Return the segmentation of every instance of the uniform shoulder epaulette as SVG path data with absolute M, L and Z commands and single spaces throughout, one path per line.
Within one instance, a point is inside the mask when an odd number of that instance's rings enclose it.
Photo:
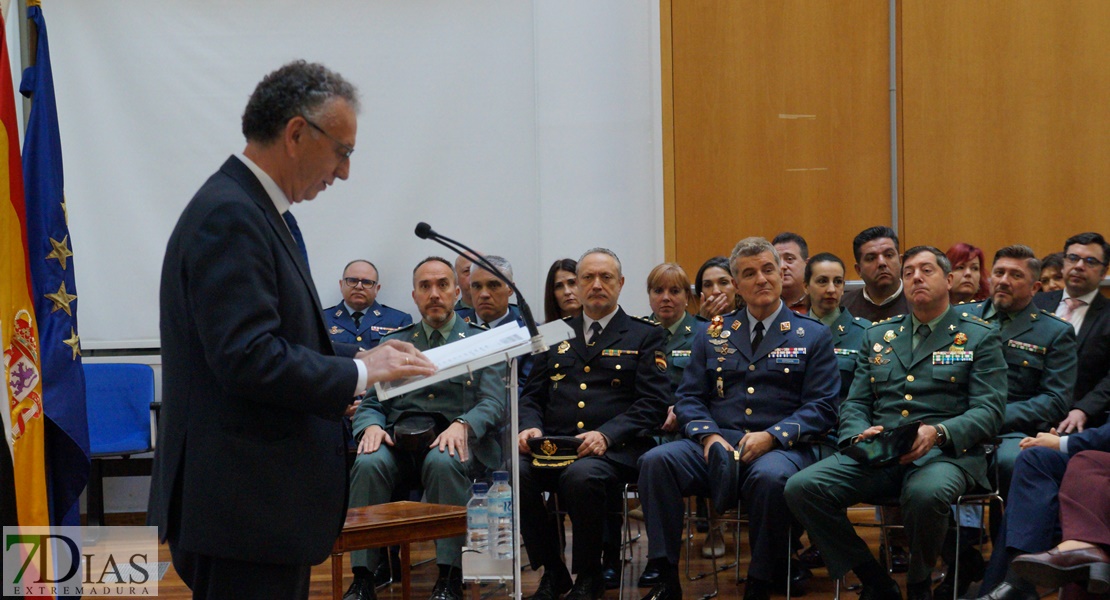
M 654 327 L 661 327 L 661 325 L 657 322 L 647 318 L 646 317 L 632 316 L 632 320 L 633 319 Z
M 976 323 L 985 327 L 990 328 L 994 326 L 991 323 L 985 320 L 978 316 L 971 314 L 967 312 L 961 312 L 961 319 L 965 321 L 970 322 Z
M 853 319 L 849 322 L 851 325 L 866 329 L 873 324 L 869 321 L 860 317 L 853 317 Z
M 475 329 L 484 331 L 489 329 L 489 325 L 480 324 L 470 321 L 466 321 L 466 324 Z
M 808 314 L 803 314 L 795 312 L 794 314 L 798 317 L 806 320 L 820 322 L 820 320 L 813 316 Z
M 396 329 L 392 331 L 384 337 L 391 337 L 408 331 L 417 325 L 421 321 L 417 321 Z
M 901 319 L 906 315 L 898 315 L 892 316 L 881 320 L 872 322 L 870 326 L 874 326 L 889 322 L 896 319 Z
M 1039 312 L 1050 317 L 1055 320 L 1070 326 L 1072 324 L 1065 319 L 1057 315 L 1053 312 L 1043 309 L 1039 309 Z M 1035 311 L 1031 316 L 1035 319 L 1037 314 Z
M 710 320 L 704 317 L 699 314 L 695 314 L 694 316 L 693 314 L 695 321 L 696 321 L 700 323 L 708 323 L 711 321 Z

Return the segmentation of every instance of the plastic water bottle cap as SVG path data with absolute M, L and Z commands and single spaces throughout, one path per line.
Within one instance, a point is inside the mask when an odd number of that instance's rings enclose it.
M 495 471 L 493 474 L 493 479 L 495 482 L 499 481 L 503 481 L 507 482 L 509 479 L 509 473 L 506 471 Z
M 483 482 L 478 482 L 473 484 L 472 490 L 473 494 L 484 494 L 488 493 L 489 485 Z

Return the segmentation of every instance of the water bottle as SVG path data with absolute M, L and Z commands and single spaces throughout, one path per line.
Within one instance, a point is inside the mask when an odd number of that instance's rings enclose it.
M 494 471 L 493 476 L 493 485 L 489 492 L 489 536 L 493 557 L 497 559 L 513 559 L 514 542 L 512 518 L 513 511 L 512 489 L 509 483 L 509 473 L 505 471 Z
M 490 519 L 487 494 L 488 484 L 481 482 L 472 484 L 472 496 L 466 505 L 467 515 L 467 533 L 466 544 L 468 548 L 484 553 L 489 550 L 489 525 Z

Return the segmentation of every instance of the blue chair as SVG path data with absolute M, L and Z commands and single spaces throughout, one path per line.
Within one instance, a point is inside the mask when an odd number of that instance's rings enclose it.
M 86 396 L 91 456 L 91 468 L 87 494 L 87 524 L 91 526 L 103 525 L 104 519 L 103 478 L 108 477 L 151 475 L 152 458 L 133 459 L 131 455 L 152 452 L 151 414 L 155 397 L 154 371 L 149 365 L 118 363 L 87 363 L 83 364 L 86 383 Z

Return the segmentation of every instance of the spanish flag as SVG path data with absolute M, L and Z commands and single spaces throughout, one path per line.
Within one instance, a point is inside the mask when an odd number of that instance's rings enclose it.
M 44 446 L 44 416 L 42 398 L 41 360 L 27 251 L 26 214 L 18 126 L 11 69 L 3 18 L 0 16 L 0 330 L 2 338 L 4 382 L 10 415 L 10 434 L 19 524 L 23 526 L 48 526 L 50 522 L 46 488 Z

